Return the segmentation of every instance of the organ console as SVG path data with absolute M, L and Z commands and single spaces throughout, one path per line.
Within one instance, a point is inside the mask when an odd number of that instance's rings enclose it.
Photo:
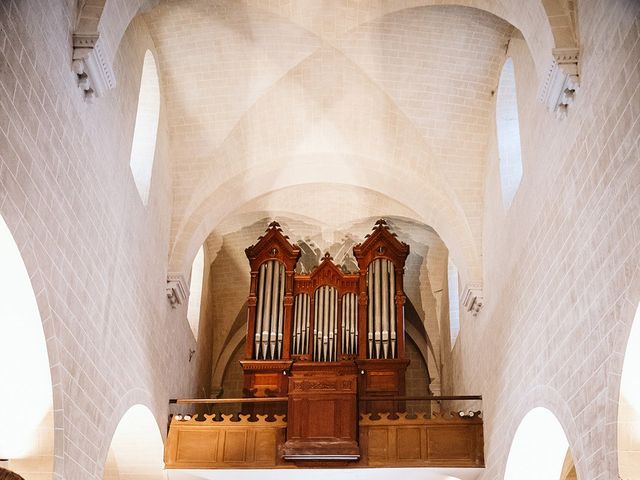
M 403 273 L 409 246 L 396 238 L 384 220 L 379 220 L 364 241 L 354 247 L 353 252 L 359 268 L 357 272 L 343 272 L 327 253 L 309 274 L 295 274 L 295 267 L 301 255 L 301 249 L 290 242 L 277 222 L 272 222 L 256 244 L 246 249 L 251 271 L 245 360 L 241 362 L 245 378 L 245 394 L 252 397 L 289 396 L 287 439 L 283 449 L 284 458 L 300 460 L 334 459 L 353 460 L 359 457 L 357 438 L 358 394 L 374 399 L 362 404 L 364 411 L 395 411 L 399 405 L 384 399 L 405 395 L 404 377 L 408 362 L 404 348 L 404 308 Z

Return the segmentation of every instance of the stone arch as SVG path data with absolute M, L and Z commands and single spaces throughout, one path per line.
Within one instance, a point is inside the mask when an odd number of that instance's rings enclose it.
M 630 331 L 624 355 L 624 361 L 620 384 L 617 431 L 618 469 L 620 477 L 626 480 L 640 480 L 640 305 L 639 303 Z
M 152 480 L 164 480 L 163 443 L 162 436 L 155 418 L 148 408 L 141 404 L 135 404 L 128 409 L 119 421 L 111 440 L 105 465 L 103 479 L 108 480 L 123 480 L 141 478 Z
M 62 442 L 54 442 L 54 428 L 61 423 L 60 413 L 54 413 L 63 406 L 53 400 L 59 396 L 54 394 L 60 387 L 53 366 L 57 364 L 54 332 L 45 291 L 40 274 L 29 275 L 34 268 L 30 264 L 35 258 L 32 251 L 31 236 L 27 234 L 28 227 L 23 221 L 12 231 L 0 216 L 0 263 L 3 269 L 0 287 L 9 294 L 0 307 L 0 423 L 3 427 L 0 433 L 0 458 L 8 459 L 8 469 L 27 476 L 35 475 L 50 478 L 61 465 L 55 459 L 63 450 Z
M 170 263 L 172 271 L 187 271 L 189 263 L 188 259 L 193 259 L 197 250 L 209 234 L 224 218 L 246 202 L 270 192 L 298 184 L 317 183 L 335 183 L 355 186 L 369 189 L 390 197 L 396 197 L 401 204 L 407 205 L 419 215 L 418 220 L 433 227 L 437 231 L 448 247 L 459 268 L 461 277 L 467 281 L 481 279 L 481 267 L 472 234 L 463 213 L 440 194 L 425 192 L 425 185 L 406 173 L 383 171 L 370 168 L 366 170 L 356 179 L 343 162 L 336 162 L 326 166 L 326 173 L 313 171 L 303 164 L 273 169 L 256 169 L 248 174 L 242 175 L 213 192 L 189 218 L 178 233 L 170 255 Z M 275 180 L 269 185 L 263 181 L 267 177 Z
M 243 328 L 239 328 L 234 334 L 226 343 L 224 348 L 217 360 L 211 376 L 211 387 L 216 388 L 221 387 L 224 376 L 224 373 L 229 362 L 237 348 L 246 340 L 246 330 Z
M 519 428 L 527 414 L 537 408 L 546 410 L 558 423 L 567 441 L 567 446 L 570 450 L 578 478 L 582 478 L 581 471 L 582 467 L 579 461 L 583 454 L 582 442 L 580 432 L 575 422 L 570 406 L 557 390 L 547 385 L 539 385 L 530 389 L 522 396 L 520 401 L 515 407 L 508 428 L 504 433 L 504 438 L 508 441 L 505 453 L 505 470 L 501 476 L 506 480 L 510 478 L 506 476 L 507 458 L 510 453 L 511 444 Z M 560 479 L 561 468 L 564 464 L 567 452 L 567 447 L 558 456 L 561 460 L 556 479 Z M 517 480 L 526 480 L 530 477 L 523 477 Z M 544 477 L 532 477 L 537 479 Z
M 160 480 L 164 478 L 163 472 L 164 466 L 163 458 L 164 450 L 163 438 L 166 434 L 148 406 L 150 398 L 148 392 L 135 388 L 125 395 L 111 417 L 112 421 L 100 447 L 101 461 L 98 465 L 99 470 L 96 476 L 109 480 L 121 480 L 141 478 L 137 475 L 144 475 L 144 478 Z
M 545 407 L 534 407 L 522 419 L 513 438 L 507 461 L 504 480 L 517 480 L 560 479 L 562 474 L 569 443 L 562 426 L 555 415 Z
M 101 442 L 98 446 L 98 462 L 96 462 L 96 468 L 95 477 L 100 478 L 103 476 L 111 443 L 119 424 L 126 413 L 133 405 L 141 405 L 151 411 L 151 405 L 156 404 L 148 391 L 138 388 L 134 388 L 121 397 L 120 401 L 112 411 L 107 424 L 103 429 L 104 434 Z M 155 417 L 156 426 L 162 438 L 166 438 L 166 430 L 160 427 L 162 424 Z
M 541 0 L 543 7 L 548 18 L 550 27 L 554 38 L 554 47 L 557 49 L 569 49 L 578 48 L 579 44 L 579 35 L 577 21 L 577 0 Z

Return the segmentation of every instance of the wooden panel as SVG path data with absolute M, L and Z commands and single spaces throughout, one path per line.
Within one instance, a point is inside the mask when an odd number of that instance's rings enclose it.
M 181 462 L 215 462 L 220 432 L 208 432 L 193 428 L 178 431 L 177 444 L 176 461 Z
M 271 429 L 264 429 L 260 428 L 255 431 L 254 451 L 255 457 L 255 461 L 258 463 L 266 463 L 273 462 L 277 451 L 277 437 Z
M 230 463 L 247 462 L 247 437 L 249 432 L 248 429 L 235 430 L 230 430 L 225 432 L 225 436 L 223 444 L 223 450 L 222 461 L 226 463 Z
M 435 426 L 427 431 L 427 448 L 429 458 L 435 461 L 452 462 L 472 458 L 475 453 L 475 436 L 468 426 Z
M 484 465 L 482 427 L 482 419 L 477 417 L 473 418 L 462 418 L 453 416 L 439 417 L 431 417 L 427 414 L 420 414 L 410 417 L 406 413 L 394 415 L 395 419 L 388 414 L 376 416 L 367 413 L 360 418 L 360 435 L 361 443 L 366 450 L 363 455 L 367 460 L 367 466 L 386 466 L 390 467 L 415 466 L 480 467 Z
M 370 427 L 368 430 L 368 436 L 367 440 L 368 446 L 368 451 L 367 451 L 369 460 L 380 463 L 386 463 L 389 458 L 390 451 L 389 448 L 389 436 L 390 430 L 386 427 Z
M 267 421 L 266 417 L 260 415 L 256 421 L 249 421 L 248 416 L 244 416 L 238 421 L 232 421 L 229 415 L 223 415 L 218 421 L 214 421 L 215 415 L 205 415 L 205 421 L 188 420 L 188 421 L 172 419 L 165 449 L 165 468 L 256 468 L 275 467 L 279 462 L 276 448 L 284 442 L 286 423 L 281 416 L 275 418 L 275 421 Z
M 396 433 L 396 449 L 397 453 L 396 458 L 399 460 L 420 460 L 422 456 L 421 441 L 421 430 L 424 429 L 420 426 L 413 426 L 409 427 L 398 427 L 395 429 Z
M 205 421 L 180 421 L 172 420 L 165 449 L 165 468 L 294 468 L 298 466 L 331 466 L 328 462 L 316 462 L 298 463 L 284 462 L 278 452 L 300 454 L 322 455 L 327 453 L 338 454 L 357 451 L 358 446 L 347 440 L 349 435 L 355 435 L 355 428 L 341 416 L 345 407 L 335 395 L 323 394 L 321 402 L 331 402 L 334 416 L 326 422 L 328 426 L 301 424 L 298 430 L 301 434 L 285 443 L 286 422 L 280 416 L 273 422 L 267 422 L 263 415 L 254 422 L 249 422 L 247 415 L 235 422 L 227 415 L 214 422 L 214 416 L 205 415 Z M 422 414 L 411 416 L 403 413 L 393 415 L 385 414 L 377 416 L 365 414 L 359 420 L 359 437 L 362 454 L 361 460 L 339 465 L 345 467 L 484 467 L 482 418 L 439 417 Z M 298 405 L 306 416 L 316 413 L 308 399 L 300 398 Z M 307 382 L 306 387 L 327 388 L 327 382 Z M 330 426 L 333 430 L 331 437 L 325 436 Z M 309 432 L 319 436 L 308 436 Z

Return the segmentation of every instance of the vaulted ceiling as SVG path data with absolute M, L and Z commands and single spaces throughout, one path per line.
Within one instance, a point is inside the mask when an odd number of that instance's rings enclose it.
M 196 0 L 180 1 L 164 1 L 144 15 L 155 44 L 170 132 L 174 185 L 171 258 L 172 268 L 185 270 L 199 245 L 220 222 L 254 199 L 302 184 L 348 185 L 392 200 L 411 213 L 411 218 L 437 230 L 460 265 L 461 275 L 470 280 L 480 278 L 484 164 L 495 104 L 494 94 L 510 37 L 520 34 L 511 24 L 486 11 L 463 6 L 417 6 L 404 2 L 252 2 Z M 315 211 L 319 205 L 330 215 L 359 206 L 342 204 L 339 198 L 307 206 Z M 299 197 L 283 207 L 314 218 L 317 213 L 292 206 Z M 354 210 L 353 218 L 362 218 L 372 213 Z M 378 215 L 387 214 L 382 200 Z

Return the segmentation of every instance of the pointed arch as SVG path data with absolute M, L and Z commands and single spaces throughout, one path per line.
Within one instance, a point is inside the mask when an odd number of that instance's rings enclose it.
M 620 393 L 618 411 L 618 431 L 617 435 L 618 449 L 618 465 L 620 477 L 626 480 L 640 480 L 640 474 L 640 304 L 636 311 L 626 348 L 620 386 Z
M 545 407 L 535 407 L 525 415 L 515 433 L 508 456 L 504 480 L 520 480 L 561 479 L 569 445 L 566 435 L 562 426 L 555 415 Z
M 9 460 L 7 468 L 28 477 L 52 478 L 54 464 L 54 432 L 53 391 L 47 345 L 36 297 L 27 269 L 15 240 L 4 220 L 0 216 L 0 264 L 2 268 L 0 279 L 0 289 L 8 294 L 0 306 L 0 426 L 0 458 Z
M 141 478 L 149 480 L 164 480 L 164 470 L 163 455 L 164 450 L 163 441 L 155 418 L 147 407 L 141 404 L 135 404 L 127 410 L 120 420 L 111 440 L 104 471 L 104 480 L 123 480 Z

